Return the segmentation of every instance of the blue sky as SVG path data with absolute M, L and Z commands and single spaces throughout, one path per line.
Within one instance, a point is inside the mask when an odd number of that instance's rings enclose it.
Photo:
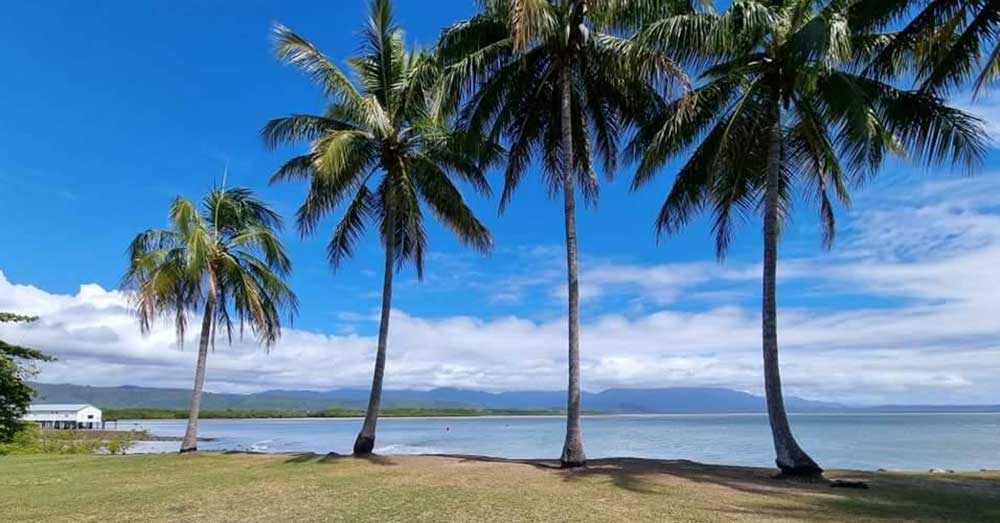
M 324 105 L 318 90 L 301 74 L 273 59 L 269 29 L 275 21 L 290 26 L 340 62 L 354 52 L 367 6 L 360 0 L 287 4 L 272 2 L 19 2 L 6 6 L 0 27 L 6 81 L 0 84 L 0 202 L 6 219 L 1 221 L 0 282 L 0 306 L 36 308 L 65 323 L 38 341 L 93 363 L 136 359 L 138 367 L 117 366 L 85 377 L 65 362 L 43 372 L 44 379 L 121 385 L 136 375 L 151 383 L 186 386 L 187 375 L 176 376 L 191 354 L 153 353 L 154 341 L 116 334 L 122 353 L 82 350 L 71 343 L 73 321 L 127 331 L 125 320 L 97 319 L 72 308 L 115 289 L 125 265 L 124 249 L 138 230 L 165 225 L 167 206 L 177 194 L 198 198 L 228 173 L 228 183 L 251 186 L 290 218 L 304 193 L 302 185 L 267 186 L 268 175 L 297 149 L 264 150 L 256 133 L 268 119 L 295 112 L 318 112 Z M 1000 390 L 962 366 L 934 375 L 935 359 L 908 374 L 893 368 L 900 351 L 979 351 L 968 361 L 988 361 L 1000 368 L 993 329 L 928 333 L 922 343 L 893 338 L 864 338 L 827 355 L 837 344 L 825 339 L 795 341 L 796 321 L 846 318 L 828 330 L 855 328 L 848 320 L 854 310 L 903 315 L 977 299 L 976 288 L 966 295 L 919 292 L 924 272 L 907 281 L 895 277 L 919 266 L 944 282 L 954 277 L 945 261 L 992 254 L 994 237 L 984 229 L 995 220 L 1000 199 L 983 198 L 1000 183 L 993 174 L 1000 158 L 993 150 L 976 179 L 954 179 L 943 169 L 921 169 L 898 161 L 887 166 L 880 181 L 857 192 L 854 207 L 841 210 L 841 236 L 831 253 L 821 250 L 814 212 L 802 201 L 782 243 L 782 326 L 789 326 L 792 391 L 823 398 L 847 394 L 860 403 L 901 399 L 1000 402 Z M 669 167 L 657 181 L 636 194 L 628 191 L 629 167 L 604 187 L 598 208 L 580 210 L 585 332 L 594 332 L 589 348 L 594 378 L 589 387 L 708 384 L 758 390 L 754 331 L 722 350 L 706 339 L 728 324 L 739 333 L 752 324 L 758 302 L 759 223 L 742 226 L 726 264 L 716 264 L 705 219 L 681 234 L 656 243 L 651 224 L 671 178 Z M 464 322 L 481 331 L 519 332 L 519 325 L 540 336 L 538 356 L 511 348 L 507 359 L 494 361 L 472 340 L 444 352 L 402 341 L 391 355 L 398 359 L 397 386 L 459 385 L 491 389 L 560 386 L 562 341 L 538 333 L 562 331 L 562 208 L 534 179 L 524 183 L 504 216 L 497 215 L 496 201 L 465 193 L 496 238 L 496 251 L 485 257 L 463 249 L 440 227 L 430 226 L 430 252 L 423 284 L 405 271 L 394 295 L 401 340 L 425 331 L 440 336 Z M 220 359 L 215 390 L 252 390 L 271 386 L 321 388 L 365 384 L 380 282 L 381 250 L 369 236 L 353 260 L 334 275 L 323 257 L 330 221 L 315 236 L 301 240 L 290 226 L 284 235 L 295 265 L 292 283 L 302 302 L 295 335 L 318 337 L 358 353 L 315 347 L 317 361 L 352 356 L 349 372 L 313 376 L 280 368 L 283 360 L 240 346 Z M 442 27 L 473 12 L 473 2 L 397 1 L 397 18 L 412 44 L 431 45 Z M 804 371 L 796 376 L 796 343 L 801 346 L 803 369 L 829 360 L 851 361 L 851 351 L 864 351 L 882 366 L 884 380 L 851 385 L 848 369 L 840 388 L 823 388 Z M 666 316 L 688 327 L 706 318 L 724 321 L 678 346 L 670 342 L 673 330 L 653 330 L 630 349 L 651 359 L 636 359 L 613 333 L 619 321 L 634 333 Z M 283 379 L 259 381 L 238 373 L 245 349 L 254 365 L 266 360 Z M 986 117 L 1000 114 L 988 99 L 972 109 Z M 507 380 L 510 373 L 537 377 L 537 381 Z M 742 347 L 737 359 L 726 355 L 734 346 Z M 408 362 L 430 359 L 437 362 L 407 367 Z M 514 336 L 499 352 L 524 339 Z M 930 213 L 935 223 L 920 222 Z
M 342 60 L 357 50 L 357 32 L 367 11 L 363 1 L 322 3 L 283 9 L 270 2 L 251 3 L 238 11 L 225 1 L 195 7 L 191 4 L 104 3 L 99 9 L 76 2 L 21 4 L 4 22 L 2 39 L 13 56 L 7 65 L 15 80 L 2 87 L 4 151 L 0 166 L 7 189 L 0 202 L 15 218 L 0 225 L 0 233 L 24 248 L 3 252 L 0 263 L 8 277 L 67 293 L 86 280 L 113 288 L 124 268 L 124 247 L 141 228 L 163 226 L 169 201 L 178 194 L 196 198 L 220 180 L 228 164 L 228 182 L 253 187 L 288 216 L 292 216 L 303 193 L 301 185 L 267 186 L 268 176 L 294 149 L 269 152 L 262 147 L 256 132 L 268 119 L 294 112 L 321 111 L 323 98 L 302 74 L 277 62 L 271 53 L 270 26 L 278 21 L 309 37 L 330 56 Z M 630 194 L 627 167 L 604 190 L 599 208 L 580 212 L 581 246 L 586 254 L 626 260 L 701 260 L 712 253 L 704 225 L 656 245 L 651 223 L 671 177 L 666 174 L 651 187 Z M 469 258 L 444 229 L 431 229 L 431 248 L 445 260 L 429 259 L 428 281 L 450 275 L 449 258 L 456 256 L 490 274 L 516 269 L 515 253 L 528 247 L 562 245 L 561 206 L 536 183 L 528 181 L 504 216 L 498 216 L 496 202 L 466 192 L 497 238 L 497 250 L 492 256 Z M 329 331 L 330 311 L 357 307 L 357 294 L 381 282 L 367 271 L 380 269 L 378 245 L 367 241 L 357 257 L 334 277 L 323 257 L 324 233 L 301 241 L 290 227 L 286 236 L 296 264 L 294 282 L 304 304 L 298 326 Z M 442 27 L 472 12 L 459 1 L 429 9 L 413 1 L 398 2 L 397 18 L 412 44 L 431 45 Z M 429 302 L 416 291 L 397 294 L 398 307 L 433 315 L 467 311 L 471 297 L 462 293 Z M 755 227 L 746 227 L 731 257 L 754 257 L 758 247 Z M 809 250 L 817 245 L 811 217 L 804 214 L 795 220 L 803 230 L 802 247 Z M 37 38 L 39 27 L 24 20 L 44 21 L 45 38 Z M 509 314 L 519 309 L 498 307 L 486 314 Z M 789 238 L 784 249 L 798 248 L 799 238 Z M 374 307 L 378 297 L 364 297 Z

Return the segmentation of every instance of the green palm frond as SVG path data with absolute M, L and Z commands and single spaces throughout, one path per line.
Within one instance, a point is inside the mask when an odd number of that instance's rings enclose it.
M 334 99 L 323 116 L 297 115 L 268 123 L 261 134 L 267 146 L 283 143 L 305 143 L 309 152 L 290 158 L 272 177 L 272 181 L 308 179 L 310 188 L 297 214 L 298 230 L 304 235 L 311 234 L 326 215 L 342 211 L 328 244 L 328 257 L 335 269 L 350 257 L 368 222 L 373 222 L 385 247 L 391 246 L 398 268 L 411 261 L 421 276 L 426 242 L 421 205 L 428 205 L 442 221 L 475 247 L 484 246 L 480 232 L 469 224 L 478 223 L 468 212 L 452 180 L 464 180 L 479 192 L 490 192 L 484 171 L 501 159 L 503 151 L 490 139 L 454 129 L 453 120 L 464 79 L 442 67 L 440 57 L 434 53 L 407 50 L 402 30 L 393 21 L 391 1 L 371 0 L 368 23 L 363 27 L 359 54 L 348 59 L 358 86 L 351 86 L 354 97 Z M 428 171 L 440 172 L 454 191 L 436 190 L 424 192 L 415 178 Z M 300 37 L 297 48 L 309 49 L 309 56 L 323 56 L 315 47 Z M 443 198 L 457 198 L 456 202 L 445 202 Z
M 280 182 L 302 179 L 307 180 L 312 176 L 318 162 L 317 156 L 311 153 L 293 157 L 287 161 L 272 174 L 269 181 L 272 184 Z
M 870 29 L 882 29 L 898 23 L 912 10 L 916 10 L 900 28 L 886 34 L 885 43 L 871 57 L 866 69 L 867 76 L 887 81 L 898 76 L 908 75 L 914 78 L 922 91 L 945 96 L 972 81 L 973 95 L 978 97 L 997 78 L 1000 68 L 1000 0 L 928 0 L 924 2 L 907 2 L 903 0 L 885 0 L 884 5 L 878 0 L 862 0 L 855 10 L 858 14 L 851 19 L 853 25 Z
M 505 13 L 507 17 L 507 24 L 509 28 L 515 50 L 520 51 L 527 49 L 532 42 L 550 37 L 553 32 L 558 30 L 558 16 L 553 3 L 547 0 L 502 0 L 498 1 L 488 2 L 489 7 L 498 12 Z
M 287 275 L 291 269 L 291 263 L 273 229 L 261 226 L 251 226 L 243 230 L 236 231 L 232 236 L 231 245 L 236 248 L 253 250 L 262 253 L 267 265 L 279 275 Z
M 597 28 L 601 29 L 625 31 L 648 26 L 672 17 L 714 12 L 714 6 L 712 0 L 587 0 L 588 16 Z
M 231 342 L 233 324 L 230 309 L 234 311 L 241 329 L 247 323 L 261 343 L 267 346 L 273 345 L 280 333 L 279 311 L 288 310 L 290 319 L 296 310 L 296 297 L 282 280 L 291 270 L 290 258 L 276 235 L 281 226 L 281 217 L 248 188 L 215 188 L 201 201 L 201 209 L 186 198 L 175 198 L 170 211 L 171 229 L 145 231 L 136 236 L 128 249 L 129 267 L 122 280 L 122 287 L 128 292 L 142 331 L 148 334 L 158 319 L 173 320 L 179 344 L 183 345 L 189 316 L 206 304 L 213 304 L 213 314 L 225 329 Z M 247 287 L 253 281 L 259 282 L 253 289 Z
M 974 94 L 979 95 L 998 76 L 997 72 L 1000 68 L 997 59 L 1000 54 L 1000 42 L 997 38 L 1000 33 L 1000 1 L 972 0 L 969 7 L 971 20 L 963 26 L 961 34 L 956 38 L 950 40 L 947 50 L 936 61 L 921 86 L 922 90 L 940 93 L 946 93 L 955 88 L 964 85 L 967 80 L 974 79 Z M 993 43 L 992 49 L 988 49 L 983 44 Z M 945 29 L 952 29 L 946 24 Z M 958 23 L 957 16 L 954 22 Z
M 636 189 L 650 182 L 658 172 L 661 166 L 695 142 L 702 134 L 726 109 L 740 94 L 740 82 L 734 77 L 723 77 L 686 94 L 673 102 L 652 113 L 637 131 L 625 149 L 625 158 L 631 162 L 639 162 L 632 183 L 632 188 Z
M 529 166 L 536 160 L 541 167 L 543 182 L 550 192 L 562 191 L 565 170 L 571 171 L 587 204 L 596 202 L 599 186 L 595 172 L 598 160 L 604 175 L 611 177 L 618 168 L 620 138 L 651 112 L 658 112 L 663 96 L 689 88 L 688 80 L 674 55 L 642 38 L 625 38 L 621 34 L 663 14 L 672 16 L 697 15 L 708 11 L 696 2 L 655 2 L 651 0 L 566 2 L 523 0 L 481 1 L 481 13 L 444 31 L 437 45 L 448 86 L 464 101 L 459 120 L 462 129 L 505 144 L 508 150 L 499 210 L 504 211 Z M 564 63 L 571 63 L 573 166 L 564 166 L 561 121 L 560 71 Z M 607 32 L 592 31 L 591 26 Z
M 316 171 L 311 179 L 310 186 L 304 201 L 297 212 L 296 221 L 299 231 L 303 236 L 311 234 L 324 217 L 335 210 L 340 204 L 351 196 L 351 190 L 356 188 L 360 190 L 369 176 L 365 170 L 353 170 L 344 172 L 339 176 L 329 176 L 320 171 Z
M 492 238 L 488 230 L 475 216 L 445 171 L 436 163 L 427 159 L 418 159 L 414 162 L 413 175 L 415 184 L 423 198 L 441 222 L 451 229 L 456 236 L 465 243 L 482 252 L 488 252 L 492 246 Z
M 338 131 L 355 130 L 354 125 L 331 118 L 306 114 L 296 114 L 287 117 L 275 119 L 268 122 L 261 131 L 261 137 L 267 147 L 273 149 L 282 144 L 316 140 L 328 133 Z
M 298 67 L 310 76 L 323 90 L 326 95 L 337 101 L 348 103 L 359 101 L 360 97 L 355 87 L 344 73 L 320 51 L 308 41 L 301 37 L 285 26 L 276 23 L 273 30 L 275 42 L 275 52 L 280 60 Z
M 334 230 L 327 248 L 328 256 L 333 266 L 338 267 L 353 254 L 354 247 L 365 228 L 365 220 L 372 218 L 377 205 L 367 188 L 362 186 L 357 192 Z
M 675 233 L 695 215 L 708 211 L 714 218 L 717 254 L 724 255 L 732 234 L 732 225 L 758 212 L 763 187 L 767 151 L 771 144 L 776 113 L 782 114 L 779 146 L 781 151 L 779 205 L 783 217 L 791 214 L 792 190 L 802 187 L 819 210 L 825 246 L 834 241 L 836 205 L 849 205 L 849 189 L 875 174 L 890 155 L 900 155 L 928 164 L 949 164 L 965 170 L 977 167 L 985 151 L 983 123 L 964 112 L 949 106 L 936 88 L 927 88 L 927 79 L 956 77 L 932 67 L 919 74 L 926 87 L 909 91 L 892 85 L 893 76 L 915 64 L 926 64 L 916 43 L 922 37 L 940 35 L 944 23 L 970 7 L 950 0 L 933 1 L 896 35 L 879 32 L 903 19 L 913 4 L 900 0 L 839 2 L 737 0 L 723 14 L 700 13 L 651 23 L 639 36 L 662 50 L 666 53 L 693 42 L 699 45 L 679 55 L 702 70 L 697 89 L 652 112 L 625 149 L 626 158 L 639 162 L 632 188 L 648 184 L 667 161 L 688 153 L 655 222 L 659 234 Z

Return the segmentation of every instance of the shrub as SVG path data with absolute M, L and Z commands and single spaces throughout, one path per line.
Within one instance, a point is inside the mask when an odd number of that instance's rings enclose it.
M 15 454 L 27 454 L 39 452 L 39 442 L 41 438 L 41 429 L 36 423 L 21 423 L 19 429 L 15 431 L 13 435 L 7 443 L 0 443 L 0 455 Z
M 125 454 L 135 441 L 142 439 L 144 433 L 131 431 L 125 432 L 105 432 L 62 430 L 46 430 L 33 423 L 25 423 L 9 443 L 0 444 L 0 455 L 11 454 L 91 454 L 101 452 L 111 454 Z
M 114 455 L 125 454 L 137 439 L 137 433 L 130 431 L 115 434 L 105 441 L 104 450 L 108 453 Z

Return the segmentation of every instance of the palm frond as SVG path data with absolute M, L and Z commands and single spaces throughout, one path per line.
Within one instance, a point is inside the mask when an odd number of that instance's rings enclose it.
M 557 17 L 552 3 L 547 0 L 508 0 L 497 4 L 506 4 L 508 23 L 512 38 L 514 48 L 517 52 L 526 50 L 532 42 L 541 39 L 556 29 Z
M 285 285 L 285 293 L 276 302 L 271 295 L 262 296 L 260 290 L 248 291 L 237 287 L 248 284 L 250 279 L 263 277 L 265 269 L 269 278 L 278 281 L 291 270 L 290 261 L 276 234 L 281 225 L 280 216 L 250 190 L 242 187 L 220 188 L 213 189 L 203 200 L 202 212 L 186 198 L 176 198 L 171 207 L 171 230 L 148 230 L 136 236 L 129 248 L 129 266 L 122 280 L 122 288 L 126 290 L 137 315 L 142 333 L 149 333 L 157 319 L 170 319 L 174 323 L 178 344 L 183 346 L 189 316 L 202 307 L 211 307 L 210 338 L 214 340 L 216 328 L 220 323 L 231 339 L 233 325 L 228 308 L 233 307 L 240 319 L 249 321 L 261 342 L 267 345 L 273 344 L 281 328 L 276 316 L 263 303 L 269 299 L 277 307 L 291 307 L 289 318 L 294 313 L 295 297 Z M 248 275 L 241 259 L 254 259 L 257 254 L 263 257 Z
M 275 53 L 280 60 L 298 67 L 312 78 L 323 90 L 326 95 L 337 101 L 348 103 L 359 101 L 360 96 L 357 90 L 346 75 L 316 47 L 312 43 L 298 35 L 288 28 L 280 24 L 276 24 L 273 29 L 275 44 Z
M 441 167 L 428 159 L 418 157 L 414 163 L 413 173 L 415 184 L 424 200 L 442 223 L 452 230 L 459 239 L 479 251 L 486 252 L 492 247 L 492 238 L 488 230 L 475 216 L 464 200 L 461 194 Z
M 373 196 L 363 185 L 357 192 L 335 228 L 327 247 L 327 254 L 332 266 L 338 269 L 353 253 L 354 247 L 364 230 L 365 226 L 365 220 L 372 217 L 377 206 L 373 200 Z
M 263 127 L 260 133 L 266 147 L 273 149 L 282 144 L 301 142 L 313 142 L 328 133 L 344 130 L 355 130 L 355 126 L 331 118 L 306 114 L 295 114 L 285 117 L 271 120 Z

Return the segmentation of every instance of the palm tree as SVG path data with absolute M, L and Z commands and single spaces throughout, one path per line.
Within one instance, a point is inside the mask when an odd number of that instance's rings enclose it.
M 596 203 L 598 185 L 591 154 L 595 148 L 607 177 L 615 172 L 620 133 L 659 101 L 656 88 L 685 78 L 681 70 L 664 56 L 609 31 L 629 21 L 641 19 L 642 11 L 629 2 L 565 0 L 483 0 L 481 13 L 444 31 L 439 47 L 453 86 L 465 95 L 466 103 L 460 116 L 463 128 L 510 144 L 500 207 L 502 213 L 534 156 L 540 156 L 544 180 L 551 193 L 562 192 L 565 230 L 568 297 L 568 384 L 566 437 L 560 463 L 565 467 L 583 466 L 586 461 L 580 426 L 579 286 L 575 191 L 580 190 L 586 203 Z M 666 3 L 656 2 L 649 5 L 650 12 L 666 8 Z M 590 25 L 610 32 L 591 33 Z
M 717 255 L 724 257 L 735 222 L 760 210 L 763 216 L 763 269 L 762 342 L 766 399 L 778 466 L 785 475 L 819 475 L 823 471 L 795 441 L 784 409 L 778 360 L 776 288 L 777 246 L 782 221 L 791 212 L 793 189 L 802 188 L 818 202 L 826 247 L 834 239 L 834 200 L 849 203 L 848 188 L 876 173 L 886 154 L 900 153 L 926 162 L 949 162 L 971 169 L 982 157 L 985 139 L 979 120 L 946 105 L 932 93 L 902 90 L 856 72 L 872 51 L 870 35 L 862 31 L 866 21 L 846 2 L 757 1 L 738 0 L 724 14 L 666 18 L 647 27 L 642 37 L 676 51 L 692 45 L 687 57 L 702 67 L 697 89 L 675 101 L 640 130 L 626 150 L 629 157 L 640 161 L 632 186 L 636 189 L 650 181 L 665 161 L 695 145 L 680 169 L 656 220 L 658 234 L 678 232 L 696 213 L 708 209 L 714 216 Z
M 236 323 L 242 336 L 244 325 L 248 325 L 259 342 L 269 349 L 279 339 L 281 332 L 281 312 L 287 310 L 290 320 L 297 307 L 296 297 L 283 279 L 290 271 L 290 261 L 276 234 L 281 225 L 281 217 L 246 188 L 216 188 L 203 199 L 200 212 L 194 203 L 182 197 L 175 198 L 170 210 L 170 229 L 145 231 L 136 236 L 129 248 L 129 267 L 123 279 L 123 288 L 129 291 L 138 316 L 141 331 L 147 335 L 158 317 L 173 319 L 179 345 L 183 344 L 189 315 L 201 311 L 202 321 L 197 362 L 188 423 L 180 453 L 197 451 L 197 428 L 209 346 L 214 346 L 216 333 L 221 325 L 230 343 Z
M 437 88 L 440 71 L 432 54 L 405 50 L 402 31 L 393 23 L 389 0 L 373 0 L 368 25 L 363 30 L 362 54 L 348 60 L 361 86 L 356 86 L 335 64 L 308 41 L 279 24 L 274 30 L 278 58 L 307 72 L 331 100 L 324 115 L 297 114 L 270 121 L 261 132 L 267 146 L 296 142 L 309 142 L 309 151 L 286 162 L 273 176 L 272 182 L 303 178 L 310 181 L 309 191 L 298 213 L 298 225 L 303 236 L 313 232 L 321 218 L 349 200 L 328 244 L 328 259 L 336 269 L 350 256 L 368 221 L 375 223 L 384 251 L 384 277 L 377 349 L 370 397 L 363 426 L 353 446 L 356 456 L 373 452 L 384 377 L 394 272 L 410 261 L 421 278 L 426 241 L 421 201 L 464 242 L 483 253 L 492 247 L 491 235 L 467 206 L 453 178 L 463 179 L 477 190 L 488 193 L 489 187 L 482 170 L 502 151 L 448 127 L 444 99 Z
M 863 0 L 859 9 L 864 15 L 868 30 L 889 30 L 878 38 L 878 49 L 868 69 L 869 74 L 885 79 L 907 75 L 911 75 L 920 89 L 942 95 L 973 81 L 973 96 L 979 96 L 1000 77 L 1000 0 Z M 905 22 L 900 28 L 894 27 L 904 18 Z

